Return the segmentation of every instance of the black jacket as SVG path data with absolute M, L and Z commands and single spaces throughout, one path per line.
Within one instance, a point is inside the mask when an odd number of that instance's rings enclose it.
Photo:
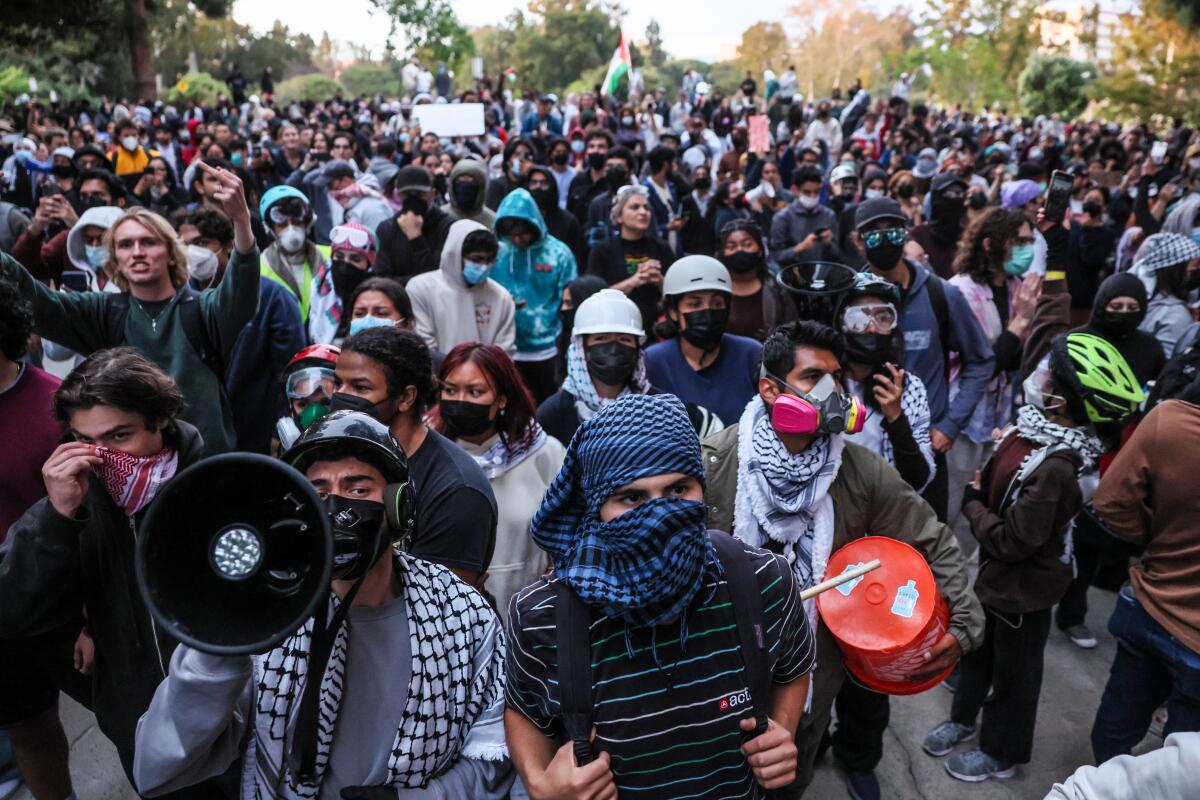
M 379 252 L 375 263 L 371 270 L 373 275 L 393 278 L 405 284 L 414 275 L 439 269 L 442 250 L 450 227 L 455 219 L 439 208 L 433 207 L 426 213 L 421 235 L 410 241 L 401 229 L 395 217 L 386 220 L 377 227 L 376 233 L 379 243 Z
M 100 729 L 115 744 L 128 773 L 132 767 L 133 745 L 138 719 L 149 705 L 158 684 L 164 678 L 176 642 L 153 622 L 136 584 L 134 566 L 135 540 L 146 509 L 131 519 L 113 501 L 98 478 L 92 476 L 85 500 L 73 520 L 60 515 L 45 497 L 36 503 L 10 528 L 0 567 L 0 638 L 19 638 L 42 632 L 62 622 L 61 611 L 87 609 L 88 622 L 96 647 L 93 687 L 94 709 Z M 175 421 L 179 471 L 198 461 L 203 442 L 196 428 L 183 421 Z

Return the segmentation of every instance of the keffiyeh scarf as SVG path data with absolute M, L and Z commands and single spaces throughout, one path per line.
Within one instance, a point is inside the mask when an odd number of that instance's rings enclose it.
M 508 757 L 501 720 L 477 724 L 482 714 L 503 699 L 505 640 L 484 597 L 443 568 L 399 554 L 397 567 L 408 614 L 412 667 L 407 696 L 388 762 L 387 786 L 419 788 L 451 766 L 458 757 L 492 760 Z M 302 780 L 292 774 L 286 763 L 285 749 L 305 685 L 314 624 L 311 618 L 303 627 L 256 663 L 255 738 L 245 760 L 245 782 L 256 798 L 317 798 L 329 763 L 343 687 L 351 624 L 345 620 L 337 632 L 326 673 L 322 676 L 315 770 L 311 780 Z M 339 600 L 332 596 L 328 612 L 332 617 Z M 494 638 L 486 634 L 494 627 Z
M 493 444 L 482 454 L 472 454 L 474 459 L 491 481 L 517 466 L 540 449 L 547 442 L 547 434 L 536 420 L 531 420 L 523 436 L 518 441 L 509 441 L 503 436 L 498 436 Z
M 1048 421 L 1041 410 L 1030 404 L 1019 408 L 1016 429 L 1020 436 L 1047 447 L 1058 445 L 1069 447 L 1083 457 L 1083 470 L 1090 470 L 1104 452 L 1104 446 L 1099 439 L 1085 428 L 1070 428 Z
M 103 461 L 95 469 L 107 492 L 117 505 L 121 506 L 128 516 L 133 516 L 152 501 L 160 489 L 175 475 L 178 464 L 178 452 L 173 449 L 165 449 L 153 456 L 142 457 L 100 446 L 94 450 Z
M 580 421 L 588 420 L 605 405 L 615 400 L 600 397 L 596 390 L 587 367 L 582 336 L 574 336 L 568 348 L 567 355 L 567 376 L 561 388 L 576 398 L 575 405 Z M 650 387 L 645 375 L 644 352 L 639 350 L 638 362 L 628 386 L 622 390 L 621 396 L 630 393 L 644 394 Z

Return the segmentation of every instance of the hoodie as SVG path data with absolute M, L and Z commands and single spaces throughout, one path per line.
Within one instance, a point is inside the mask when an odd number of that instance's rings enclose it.
M 515 310 L 513 297 L 491 277 L 473 287 L 468 287 L 463 278 L 463 242 L 472 231 L 487 229 L 482 225 L 470 220 L 458 220 L 451 225 L 441 257 L 439 270 L 414 276 L 405 287 L 413 307 L 415 330 L 433 351 L 446 353 L 455 346 L 464 342 L 476 341 L 498 345 L 511 353 L 515 347 Z
M 500 251 L 491 277 L 513 296 L 516 307 L 516 360 L 537 360 L 553 358 L 556 353 L 555 342 L 560 323 L 558 313 L 564 289 L 577 275 L 577 264 L 574 256 L 564 243 L 550 235 L 535 201 L 526 189 L 517 189 L 504 197 L 496 213 L 496 230 L 500 240 Z M 508 236 L 503 233 L 507 219 L 521 219 L 531 224 L 537 232 L 537 237 L 526 249 L 516 247 Z
M 470 220 L 490 228 L 494 226 L 495 212 L 485 207 L 484 203 L 488 185 L 487 168 L 485 164 L 473 158 L 462 158 L 454 165 L 449 176 L 450 196 L 450 203 L 446 210 L 453 219 L 460 220 Z M 461 176 L 471 176 L 479 186 L 474 203 L 471 208 L 461 208 L 454 199 L 453 186 L 456 179 Z
M 1140 329 L 1124 331 L 1117 329 L 1105 317 L 1105 311 L 1109 302 L 1118 297 L 1131 297 L 1137 301 L 1142 310 L 1138 318 L 1139 325 L 1146 316 L 1148 302 L 1144 285 L 1137 277 L 1129 273 L 1118 273 L 1105 279 L 1097 290 L 1091 315 L 1087 324 L 1077 330 L 1099 336 L 1112 344 L 1126 360 L 1142 387 L 1158 376 L 1166 361 L 1161 345 L 1153 336 Z
M 66 247 L 66 254 L 72 265 L 87 276 L 89 291 L 100 291 L 101 289 L 95 269 L 87 259 L 86 248 L 83 233 L 84 227 L 93 226 L 107 229 L 124 213 L 123 209 L 113 206 L 100 206 L 86 209 L 79 217 L 77 222 L 67 234 Z M 106 278 L 104 291 L 119 292 L 117 285 Z

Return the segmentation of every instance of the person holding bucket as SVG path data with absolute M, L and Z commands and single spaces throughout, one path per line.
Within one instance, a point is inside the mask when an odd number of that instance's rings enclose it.
M 845 435 L 862 429 L 867 408 L 842 390 L 846 348 L 842 336 L 830 327 L 810 320 L 780 325 L 766 338 L 756 396 L 748 403 L 738 425 L 712 436 L 703 443 L 709 527 L 730 532 L 747 543 L 783 553 L 802 589 L 820 581 L 834 550 L 869 534 L 910 544 L 933 573 L 925 595 L 941 594 L 948 603 L 947 625 L 942 634 L 913 654 L 916 667 L 906 667 L 901 685 L 915 691 L 933 683 L 982 640 L 984 620 L 981 607 L 970 590 L 963 560 L 954 537 L 919 496 L 882 457 L 847 440 Z M 821 657 L 814 672 L 811 705 L 797 729 L 798 777 L 775 796 L 798 799 L 811 781 L 816 754 L 845 674 L 841 657 Z M 816 602 L 805 607 L 817 636 L 817 652 L 840 654 L 839 645 L 827 626 L 816 626 Z M 913 605 L 903 606 L 911 590 L 894 588 L 898 613 L 911 616 Z
M 1135 413 L 1144 396 L 1132 372 L 1116 348 L 1101 337 L 1077 332 L 1055 338 L 1050 352 L 1023 383 L 1026 403 L 981 473 L 964 490 L 962 511 L 980 545 L 980 567 L 974 588 L 987 613 L 983 646 L 964 658 L 950 718 L 929 732 L 922 746 L 931 756 L 942 757 L 976 734 L 976 716 L 983 710 L 979 747 L 953 754 L 944 765 L 953 778 L 970 782 L 1013 777 L 1016 765 L 1030 762 L 1043 669 L 1044 650 L 1051 624 L 1051 610 L 1068 588 L 1074 573 L 1071 531 L 1084 502 L 1079 475 L 1093 469 L 1105 447 L 1092 428 L 1095 424 L 1120 422 Z M 984 706 L 990 687 L 995 700 Z

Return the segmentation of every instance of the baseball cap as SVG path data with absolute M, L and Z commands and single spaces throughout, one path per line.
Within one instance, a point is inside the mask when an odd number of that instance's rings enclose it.
M 855 229 L 861 229 L 872 222 L 882 219 L 889 219 L 897 221 L 903 226 L 907 226 L 907 220 L 898 202 L 891 198 L 883 197 L 866 199 L 859 204 L 856 209 L 854 219 Z
M 400 169 L 396 174 L 393 185 L 393 191 L 398 193 L 406 191 L 419 192 L 426 192 L 434 189 L 430 173 L 423 167 L 415 165 L 409 165 Z

